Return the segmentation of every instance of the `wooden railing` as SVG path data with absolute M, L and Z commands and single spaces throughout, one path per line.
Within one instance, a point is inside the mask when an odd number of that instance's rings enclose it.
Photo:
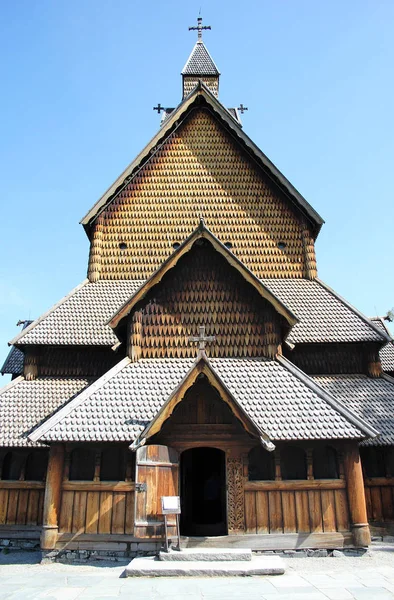
M 0 480 L 0 525 L 42 526 L 45 486 L 45 482 L 31 481 L 16 481 Z
M 62 487 L 62 495 L 59 524 L 59 533 L 92 534 L 133 534 L 134 524 L 134 506 L 135 484 L 131 482 L 110 482 L 64 481 Z
M 394 521 L 394 478 L 384 477 L 377 478 L 365 478 L 365 493 L 368 517 L 369 521 L 374 521 L 378 522 L 387 521 L 391 522 Z
M 340 479 L 332 480 L 321 480 L 253 481 L 245 482 L 245 510 L 246 532 L 262 534 L 275 533 L 320 533 L 342 531 L 349 531 L 349 514 L 345 480 Z

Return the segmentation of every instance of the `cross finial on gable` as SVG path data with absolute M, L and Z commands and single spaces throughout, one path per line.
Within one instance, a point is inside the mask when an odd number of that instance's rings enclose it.
M 198 40 L 202 40 L 202 31 L 205 30 L 211 30 L 211 26 L 203 26 L 202 23 L 202 17 L 199 16 L 197 19 L 197 26 L 191 26 L 189 27 L 189 31 L 192 30 L 197 30 L 198 32 Z
M 203 325 L 199 327 L 199 336 L 197 336 L 189 337 L 189 342 L 197 342 L 199 345 L 199 350 L 204 352 L 206 343 L 211 343 L 215 341 L 216 337 L 214 336 L 206 336 L 205 333 L 205 325 Z

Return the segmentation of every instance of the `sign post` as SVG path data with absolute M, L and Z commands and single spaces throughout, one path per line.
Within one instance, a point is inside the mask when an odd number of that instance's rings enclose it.
M 168 552 L 169 550 L 168 534 L 167 523 L 167 515 L 176 515 L 176 525 L 178 544 L 176 548 L 178 550 L 180 550 L 180 538 L 179 515 L 181 513 L 180 504 L 180 496 L 162 496 L 161 499 L 162 513 L 164 517 L 165 535 L 165 551 Z

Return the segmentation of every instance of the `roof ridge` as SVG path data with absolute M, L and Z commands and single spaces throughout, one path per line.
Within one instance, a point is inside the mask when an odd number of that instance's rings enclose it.
M 334 396 L 327 392 L 309 376 L 286 358 L 282 356 L 277 356 L 276 360 L 284 367 L 311 389 L 331 406 L 335 410 L 368 436 L 373 438 L 378 436 L 379 432 L 365 421 L 356 415 L 339 400 Z
M 8 341 L 8 345 L 14 345 L 19 342 L 19 340 L 31 331 L 40 323 L 50 315 L 54 312 L 73 295 L 87 284 L 89 283 L 89 280 L 86 278 L 59 301 L 56 303 L 49 309 L 41 315 L 9 342 Z
M 42 436 L 46 433 L 55 425 L 79 406 L 93 393 L 98 389 L 99 389 L 109 380 L 131 362 L 129 358 L 126 357 L 118 363 L 98 379 L 89 385 L 74 398 L 58 410 L 57 410 L 45 419 L 45 421 L 31 433 L 28 437 L 31 441 L 35 442 L 40 440 Z
M 360 311 L 329 286 L 327 284 L 317 277 L 314 280 L 330 293 L 344 304 L 351 310 L 377 333 L 387 341 L 391 341 L 393 339 L 386 334 L 386 335 L 367 317 Z

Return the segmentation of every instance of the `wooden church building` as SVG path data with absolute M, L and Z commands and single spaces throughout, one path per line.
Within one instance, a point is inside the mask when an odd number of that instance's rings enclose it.
M 182 543 L 232 544 L 257 549 L 334 548 L 369 545 L 371 525 L 387 530 L 394 521 L 394 380 L 383 371 L 379 353 L 392 341 L 386 330 L 350 305 L 317 276 L 315 242 L 324 221 L 243 130 L 240 109 L 226 108 L 219 99 L 219 72 L 205 45 L 199 18 L 197 40 L 182 72 L 183 96 L 177 108 L 162 110 L 161 126 L 153 138 L 81 221 L 90 241 L 87 278 L 47 312 L 24 328 L 10 343 L 13 347 L 3 369 L 14 377 L 0 392 L 0 540 L 40 542 L 43 551 L 85 550 L 127 553 L 159 547 L 164 537 L 160 496 L 180 495 Z

